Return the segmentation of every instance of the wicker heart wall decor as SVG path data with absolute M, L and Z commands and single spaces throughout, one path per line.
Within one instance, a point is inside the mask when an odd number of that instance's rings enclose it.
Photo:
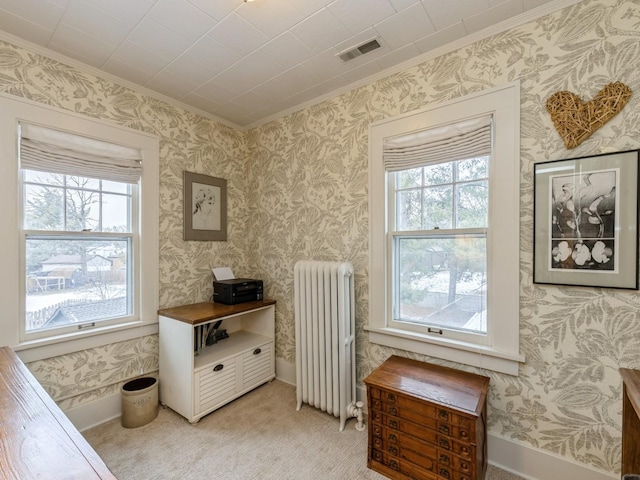
M 571 149 L 577 147 L 595 131 L 621 111 L 628 101 L 632 94 L 631 89 L 622 82 L 608 83 L 592 100 L 586 102 L 572 92 L 566 91 L 559 91 L 550 96 L 546 103 L 546 109 L 550 114 L 556 129 L 564 142 L 567 149 Z

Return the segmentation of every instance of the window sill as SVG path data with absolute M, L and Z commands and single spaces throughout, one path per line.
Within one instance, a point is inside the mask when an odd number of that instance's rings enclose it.
M 418 333 L 390 328 L 382 328 L 364 325 L 364 329 L 369 332 L 369 341 L 373 343 L 464 364 L 473 366 L 514 376 L 519 376 L 519 364 L 524 362 L 524 356 L 507 352 L 500 351 L 489 347 L 477 345 L 451 340 L 435 338 Z
M 137 322 L 115 325 L 74 333 L 41 339 L 23 342 L 12 347 L 22 361 L 26 363 L 111 344 L 158 333 L 158 320 L 152 323 L 141 324 Z

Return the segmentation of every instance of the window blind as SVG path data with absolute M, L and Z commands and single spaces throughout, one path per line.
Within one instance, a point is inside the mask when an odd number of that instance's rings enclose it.
M 136 184 L 142 175 L 142 154 L 140 150 L 32 124 L 20 123 L 20 162 L 21 168 L 128 183 Z
M 383 158 L 386 171 L 399 171 L 428 165 L 489 155 L 491 153 L 492 137 L 491 127 L 492 119 L 491 114 L 452 124 L 403 135 L 384 139 L 383 148 Z

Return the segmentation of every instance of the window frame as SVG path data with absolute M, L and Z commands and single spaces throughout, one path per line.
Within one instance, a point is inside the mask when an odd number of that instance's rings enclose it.
M 525 358 L 519 353 L 519 267 L 520 143 L 520 114 L 519 81 L 504 85 L 373 123 L 369 130 L 369 195 L 370 229 L 369 304 L 369 324 L 365 326 L 370 342 L 513 375 L 518 375 L 519 365 Z M 452 123 L 487 114 L 493 115 L 494 150 L 489 168 L 490 195 L 489 204 L 489 229 L 487 239 L 488 290 L 488 335 L 485 342 L 475 342 L 399 328 L 390 322 L 393 316 L 390 294 L 392 287 L 393 257 L 389 225 L 389 180 L 382 156 L 383 139 Z
M 0 107 L 3 111 L 0 122 L 0 187 L 15 207 L 0 212 L 0 221 L 7 226 L 0 235 L 0 247 L 12 260 L 7 266 L 6 277 L 0 280 L 0 300 L 6 307 L 7 314 L 0 321 L 0 344 L 10 345 L 19 352 L 23 361 L 32 361 L 157 333 L 159 233 L 159 144 L 157 136 L 20 98 L 0 94 Z M 18 154 L 18 130 L 20 122 L 30 123 L 139 149 L 143 155 L 143 171 L 140 181 L 138 234 L 133 242 L 138 242 L 139 273 L 134 273 L 135 287 L 139 293 L 136 302 L 139 315 L 114 325 L 98 325 L 94 328 L 49 336 L 45 338 L 27 339 L 20 333 L 24 328 L 25 291 L 24 272 L 24 241 L 22 225 L 22 185 Z

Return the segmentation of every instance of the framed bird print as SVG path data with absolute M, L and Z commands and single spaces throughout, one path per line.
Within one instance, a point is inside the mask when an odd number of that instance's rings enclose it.
M 638 224 L 639 206 L 638 185 L 640 150 L 634 150 L 576 158 L 536 163 L 534 167 L 534 283 L 603 287 L 607 288 L 638 289 Z

